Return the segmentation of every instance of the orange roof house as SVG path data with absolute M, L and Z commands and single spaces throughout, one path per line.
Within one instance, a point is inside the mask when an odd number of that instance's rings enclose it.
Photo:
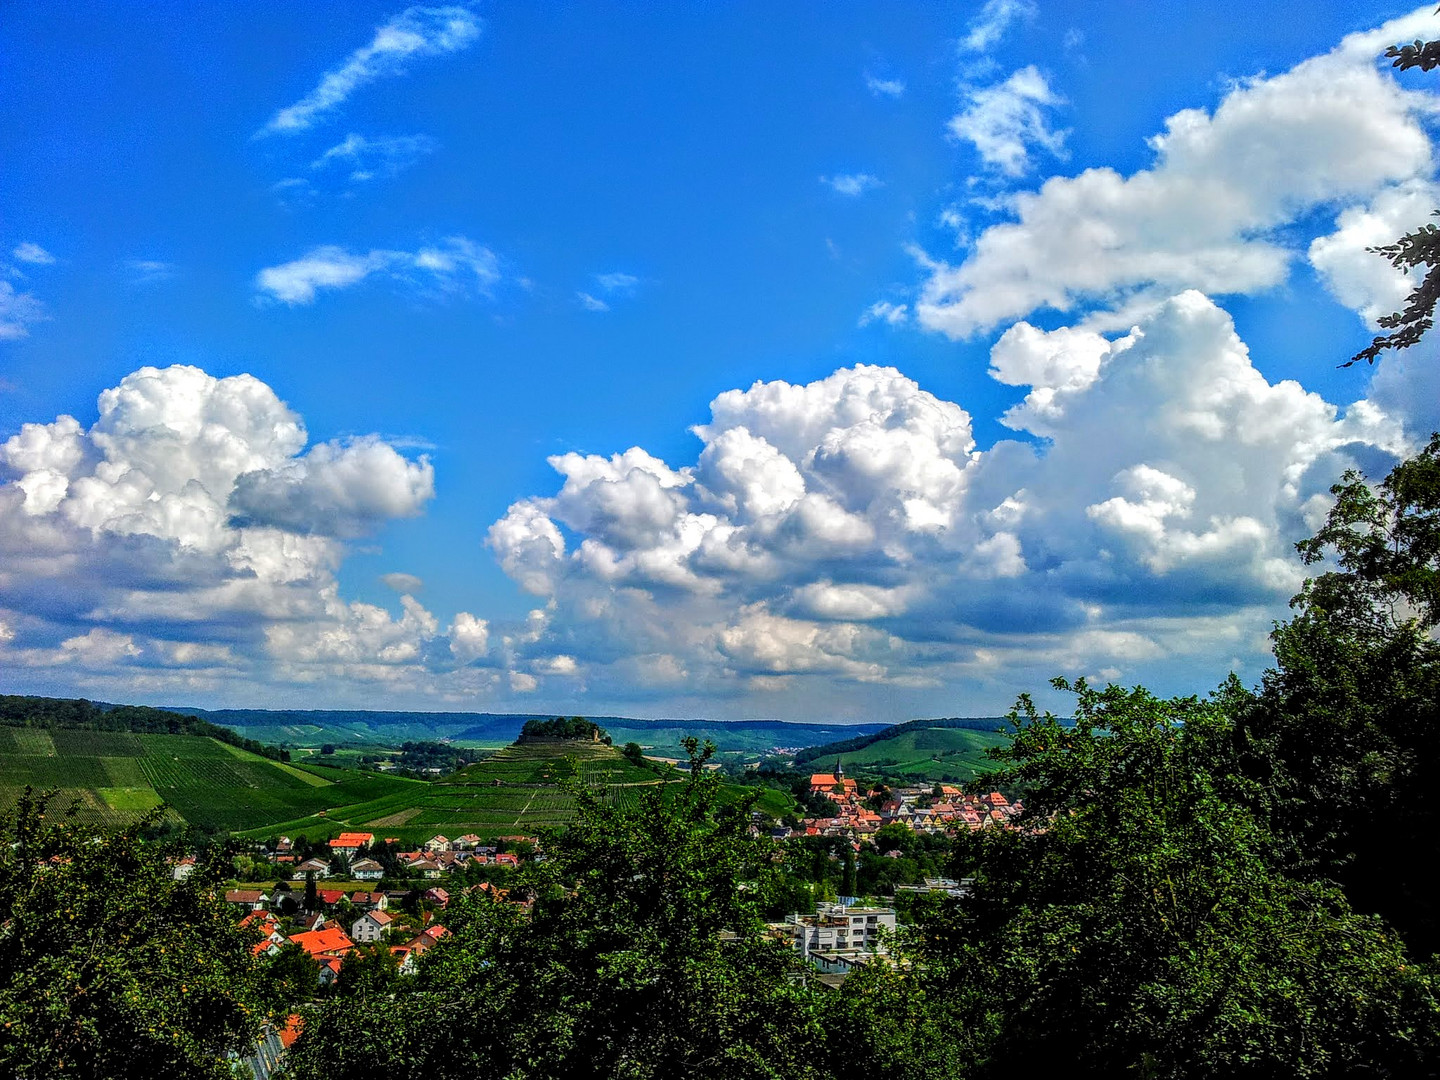
M 354 943 L 344 931 L 337 927 L 328 927 L 321 930 L 295 934 L 289 940 L 298 945 L 313 957 L 318 957 L 322 954 L 342 955 L 354 947 Z
M 374 838 L 374 834 L 367 832 L 342 832 L 338 837 L 329 841 L 329 845 L 332 849 L 343 850 L 354 850 L 370 844 Z

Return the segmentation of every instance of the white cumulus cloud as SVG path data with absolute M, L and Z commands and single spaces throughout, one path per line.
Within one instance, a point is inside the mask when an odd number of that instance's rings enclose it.
M 1317 208 L 1372 198 L 1382 190 L 1429 176 L 1434 162 L 1422 119 L 1434 111 L 1434 95 L 1404 89 L 1374 61 L 1387 43 L 1440 30 L 1431 12 L 1422 11 L 1344 40 L 1337 48 L 1273 77 L 1258 77 L 1233 84 L 1213 112 L 1189 108 L 1168 118 L 1165 131 L 1151 139 L 1155 163 L 1126 177 L 1109 168 L 1091 168 L 1074 177 L 1053 177 L 1034 192 L 1017 193 L 1004 202 L 1012 218 L 982 231 L 959 266 L 933 262 L 915 311 L 922 325 L 960 339 L 1044 307 L 1066 312 L 1088 302 L 1112 303 L 1142 294 L 1153 300 L 1186 287 L 1219 294 L 1252 293 L 1283 281 L 1295 253 L 1278 230 Z M 1006 143 L 1000 139 L 992 152 L 1003 162 Z
M 1039 148 L 1056 157 L 1064 156 L 1065 131 L 1052 129 L 1047 118 L 1047 110 L 1065 102 L 1050 87 L 1044 75 L 1033 65 L 1018 70 L 1003 82 L 992 86 L 967 89 L 962 110 L 950 120 L 948 127 L 952 136 L 972 144 L 984 163 L 1011 177 L 1020 176 L 1029 169 L 1032 148 Z
M 1135 672 L 1139 663 L 1210 664 L 1217 680 L 1231 656 L 1264 648 L 1264 630 L 1304 575 L 1291 546 L 1323 517 L 1329 484 L 1349 465 L 1382 466 L 1414 444 L 1402 418 L 1364 400 L 1342 410 L 1291 382 L 1270 383 L 1256 370 L 1228 315 L 1202 294 L 1187 291 L 1159 304 L 1129 333 L 1113 338 L 1076 326 L 1046 332 L 1022 323 L 995 344 L 991 374 L 1028 394 L 1004 419 L 1014 429 L 1046 438 L 1045 448 L 1010 440 L 979 450 L 966 412 L 893 369 L 859 366 L 804 385 L 763 381 L 716 397 L 693 460 L 671 464 L 637 447 L 609 456 L 567 454 L 550 459 L 564 483 L 556 494 L 519 500 L 490 530 L 488 544 L 517 584 L 546 599 L 548 613 L 534 640 L 512 646 L 534 675 L 557 672 L 554 657 L 569 657 L 589 688 L 624 696 L 643 656 L 669 655 L 688 686 L 707 693 L 805 695 L 833 682 L 916 690 L 968 679 L 1044 678 L 1058 670 Z
M 218 379 L 194 367 L 140 368 L 100 394 L 93 425 L 69 416 L 24 425 L 0 445 L 0 613 L 9 632 L 0 662 L 18 676 L 79 666 L 91 674 L 86 686 L 220 692 L 228 684 L 247 696 L 278 686 L 328 685 L 339 694 L 366 683 L 423 691 L 481 643 L 483 628 L 456 617 L 460 643 L 453 655 L 435 617 L 405 594 L 398 617 L 377 606 L 343 600 L 335 576 L 347 550 L 343 541 L 420 511 L 433 495 L 433 471 L 425 459 L 409 460 L 376 436 L 310 446 L 302 420 L 270 387 L 247 374 Z
M 1379 330 L 1378 319 L 1400 309 L 1418 280 L 1393 267 L 1385 258 L 1369 249 L 1393 243 L 1397 238 L 1432 221 L 1440 198 L 1440 190 L 1434 183 L 1416 179 L 1383 190 L 1366 204 L 1348 207 L 1338 216 L 1335 232 L 1313 239 L 1308 250 L 1309 260 L 1338 301 L 1358 312 L 1372 330 Z

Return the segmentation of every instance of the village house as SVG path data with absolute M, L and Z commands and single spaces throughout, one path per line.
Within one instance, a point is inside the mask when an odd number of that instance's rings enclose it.
M 343 960 L 342 956 L 331 954 L 323 954 L 315 957 L 318 968 L 318 985 L 322 987 L 329 987 L 335 985 L 339 980 Z
M 381 864 L 371 859 L 359 859 L 350 866 L 350 876 L 356 880 L 379 880 L 384 874 L 384 870 Z
M 176 881 L 184 881 L 193 873 L 197 865 L 197 859 L 192 855 L 186 855 L 170 860 L 171 874 L 172 879 Z
M 354 942 L 344 931 L 337 927 L 328 927 L 324 929 L 291 935 L 289 940 L 303 949 L 313 957 L 317 958 L 325 954 L 342 956 L 354 947 Z
M 376 910 L 383 911 L 389 907 L 389 899 L 386 893 L 378 892 L 356 891 L 350 897 L 350 902 L 362 911 Z
M 313 873 L 317 879 L 327 878 L 330 873 L 330 868 L 328 863 L 317 858 L 311 858 L 295 866 L 292 872 L 295 879 L 304 879 L 307 874 Z
M 403 974 L 413 974 L 416 969 L 416 960 L 450 932 L 444 927 L 438 924 L 429 928 L 401 946 L 392 947 L 391 952 L 396 956 L 399 966 L 399 972 Z
M 259 911 L 264 909 L 270 900 L 269 895 L 258 889 L 245 889 L 237 888 L 227 890 L 224 896 L 225 902 L 241 906 L 251 911 Z
M 329 841 L 329 846 L 334 852 L 353 854 L 361 848 L 370 846 L 374 839 L 374 834 L 367 832 L 342 832 L 338 837 Z
M 274 955 L 285 944 L 286 939 L 280 931 L 279 922 L 267 911 L 255 911 L 243 918 L 239 924 L 242 928 L 254 928 L 266 936 L 252 947 L 252 955 L 257 957 Z
M 451 850 L 451 843 L 449 839 L 442 835 L 437 835 L 426 841 L 423 846 L 425 851 L 433 855 L 442 852 L 447 852 Z
M 393 917 L 384 911 L 371 911 L 357 919 L 351 924 L 351 936 L 354 941 L 361 943 L 372 943 L 380 940 L 386 930 L 394 921 Z

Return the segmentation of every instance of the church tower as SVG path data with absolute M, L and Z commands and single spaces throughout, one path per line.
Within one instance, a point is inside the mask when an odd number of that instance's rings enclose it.
M 843 779 L 843 766 L 840 757 L 837 756 L 836 766 L 833 774 L 837 780 Z

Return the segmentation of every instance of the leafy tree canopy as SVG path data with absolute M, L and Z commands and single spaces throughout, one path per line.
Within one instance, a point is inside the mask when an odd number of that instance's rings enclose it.
M 527 720 L 522 728 L 521 738 L 582 739 L 597 738 L 608 745 L 610 738 L 598 724 L 584 718 L 576 717 L 557 717 L 549 720 L 535 719 Z
M 1002 779 L 1027 785 L 1026 828 L 970 833 L 957 867 L 975 878 L 974 894 L 924 921 L 913 951 L 930 999 L 947 1003 L 968 1076 L 1040 1075 L 1057 1068 L 1083 1076 L 1213 1077 L 1346 1075 L 1367 1069 L 1416 1070 L 1433 1047 L 1438 1009 L 1428 980 L 1408 964 L 1400 941 L 1376 919 L 1354 914 L 1341 891 L 1327 883 L 1298 881 L 1285 875 L 1263 821 L 1243 807 L 1231 777 L 1234 686 L 1211 699 L 1160 700 L 1141 689 L 1074 687 L 1077 722 L 1071 728 L 1022 699 L 1014 718 L 1019 729 L 1011 745 L 997 753 L 1007 765 Z
M 174 882 L 160 846 L 140 839 L 146 820 L 107 836 L 49 809 L 46 798 L 27 792 L 13 812 L 0 819 L 0 1074 L 22 1079 L 134 1077 L 230 1078 L 227 1053 L 247 1050 L 265 1013 L 262 983 L 249 949 L 256 936 L 238 928 L 232 911 L 216 897 L 214 872 L 198 871 L 185 881 Z
M 393 1077 L 540 1077 L 572 1074 L 578 1062 L 596 1076 L 801 1077 L 816 1075 L 811 1056 L 824 1040 L 816 1019 L 814 991 L 791 981 L 793 953 L 761 935 L 758 916 L 770 867 L 764 849 L 748 836 L 748 807 L 723 804 L 719 779 L 701 766 L 709 755 L 691 743 L 693 767 L 684 784 L 647 792 L 634 807 L 611 806 L 577 784 L 578 817 L 567 830 L 545 837 L 546 861 L 527 867 L 510 894 L 534 898 L 530 917 L 485 892 L 455 899 L 445 915 L 452 934 L 423 957 L 418 977 L 398 984 L 394 998 L 371 998 L 363 1009 L 314 1008 L 292 1058 L 295 1077 L 326 1077 L 379 1063 Z

